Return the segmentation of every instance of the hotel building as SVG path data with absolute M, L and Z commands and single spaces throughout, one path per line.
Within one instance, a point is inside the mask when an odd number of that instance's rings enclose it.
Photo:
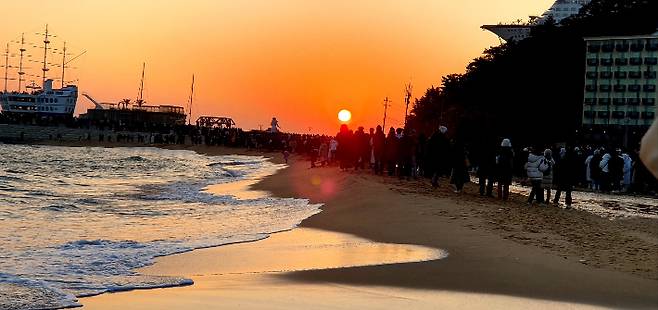
M 585 38 L 586 46 L 586 60 L 585 82 L 582 123 L 586 127 L 623 127 L 628 128 L 632 126 L 642 128 L 650 126 L 655 118 L 657 96 L 658 46 L 658 33 L 650 35 L 607 37 L 593 37 Z

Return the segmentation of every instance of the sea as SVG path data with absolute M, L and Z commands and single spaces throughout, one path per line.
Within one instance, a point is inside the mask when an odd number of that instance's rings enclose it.
M 148 276 L 139 274 L 136 269 L 153 264 L 156 257 L 189 251 L 195 249 L 264 239 L 273 233 L 292 229 L 305 219 L 320 212 L 320 206 L 303 199 L 277 198 L 266 195 L 242 195 L 248 188 L 226 193 L 209 192 L 208 186 L 218 184 L 249 184 L 274 173 L 285 165 L 273 164 L 264 157 L 244 156 L 205 156 L 191 151 L 150 148 L 118 148 L 0 145 L 0 309 L 50 309 L 79 306 L 77 297 L 127 290 L 188 285 L 193 281 L 182 277 Z

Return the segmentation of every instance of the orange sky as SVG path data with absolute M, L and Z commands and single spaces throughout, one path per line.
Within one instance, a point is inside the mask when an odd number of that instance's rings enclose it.
M 67 73 L 67 78 L 77 78 L 81 90 L 104 102 L 115 102 L 123 98 L 136 98 L 142 61 L 146 61 L 145 98 L 149 104 L 173 104 L 186 106 L 192 74 L 196 74 L 194 119 L 200 115 L 231 116 L 240 127 L 248 129 L 267 126 L 272 116 L 276 116 L 285 131 L 334 133 L 338 126 L 337 113 L 342 107 L 353 111 L 353 125 L 373 126 L 381 122 L 383 112 L 382 99 L 387 96 L 393 101 L 387 124 L 400 125 L 404 118 L 403 91 L 405 83 L 412 81 L 416 98 L 431 85 L 438 85 L 442 75 L 462 71 L 469 60 L 480 55 L 484 48 L 499 44 L 495 36 L 478 28 L 481 24 L 513 20 L 543 13 L 554 0 L 269 0 L 184 0 L 146 0 L 122 1 L 78 0 L 56 1 L 20 0 L 3 3 L 3 10 L 14 14 L 3 14 L 3 26 L 0 30 L 0 43 L 14 40 L 24 31 L 34 38 L 47 22 L 51 30 L 59 36 L 54 42 L 65 40 L 74 51 L 88 50 Z M 78 100 L 78 113 L 92 106 L 82 95 Z M 53 68 L 51 74 L 59 76 L 59 69 Z M 31 67 L 38 69 L 38 64 L 30 63 Z

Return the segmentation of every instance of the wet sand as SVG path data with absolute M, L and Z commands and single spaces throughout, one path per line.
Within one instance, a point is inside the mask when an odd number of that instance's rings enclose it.
M 586 305 L 619 308 L 658 308 L 658 222 L 652 219 L 608 220 L 582 211 L 553 208 L 529 208 L 522 203 L 523 197 L 514 197 L 515 201 L 504 203 L 477 196 L 473 185 L 467 186 L 467 193 L 457 196 L 450 191 L 445 181 L 437 191 L 420 181 L 406 182 L 364 174 L 343 173 L 334 168 L 308 169 L 308 162 L 294 158 L 291 166 L 255 185 L 254 189 L 267 191 L 278 197 L 305 197 L 325 204 L 323 212 L 302 222 L 303 227 L 351 235 L 387 246 L 391 244 L 410 244 L 449 251 L 448 258 L 424 262 L 342 268 L 316 259 L 298 259 L 300 252 L 277 254 L 276 247 L 286 248 L 280 244 L 267 249 L 266 242 L 280 241 L 277 234 L 265 241 L 196 251 L 161 259 L 147 272 L 163 272 L 192 277 L 196 284 L 190 287 L 117 293 L 82 299 L 81 303 L 90 309 L 162 309 L 177 308 L 200 309 L 241 308 L 447 308 L 580 308 Z M 237 246 L 249 253 L 241 258 L 255 273 L 244 272 L 224 274 L 227 258 L 238 253 Z M 301 230 L 292 230 L 285 239 L 304 244 L 331 238 L 301 236 Z M 273 255 L 279 268 L 261 268 Z M 198 148 L 198 152 L 226 154 L 226 150 Z M 318 261 L 319 265 L 303 269 L 295 264 Z M 175 259 L 179 262 L 164 269 L 167 261 Z M 279 161 L 280 154 L 270 154 Z M 338 264 L 343 267 L 361 264 Z M 260 258 L 249 261 L 246 256 Z

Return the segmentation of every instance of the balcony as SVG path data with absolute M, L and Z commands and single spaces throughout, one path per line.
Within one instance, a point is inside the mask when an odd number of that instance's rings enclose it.
M 644 74 L 645 79 L 656 79 L 657 77 L 657 72 L 655 71 L 645 71 Z
M 642 65 L 643 62 L 641 57 L 633 57 L 631 58 L 630 59 L 630 64 L 633 65 Z
M 601 45 L 597 43 L 593 43 L 588 46 L 588 52 L 593 53 L 599 53 L 601 49 Z
M 655 112 L 642 112 L 642 114 L 641 114 L 643 119 L 654 119 L 655 116 Z
M 608 111 L 598 111 L 597 114 L 598 117 L 601 118 L 608 119 L 610 116 L 610 112 Z
M 587 92 L 596 92 L 596 88 L 597 89 L 595 85 L 586 85 L 586 87 L 585 88 Z
M 635 111 L 631 111 L 626 113 L 627 117 L 631 119 L 639 119 L 640 115 L 640 113 Z
M 648 106 L 654 106 L 656 102 L 656 99 L 654 98 L 643 98 L 642 100 L 642 104 Z
M 604 43 L 603 45 L 602 43 L 601 50 L 603 52 L 612 52 L 614 49 L 614 44 L 610 43 Z
M 627 72 L 619 72 L 619 71 L 614 73 L 614 77 L 618 79 L 626 79 L 628 75 Z
M 643 91 L 646 92 L 655 92 L 656 90 L 656 85 L 644 85 L 643 87 Z
M 599 74 L 600 78 L 605 79 L 610 79 L 612 76 L 612 72 L 600 72 Z
M 629 71 L 628 74 L 629 74 L 629 78 L 633 79 L 637 79 L 642 78 L 642 72 L 638 71 Z
M 625 99 L 623 98 L 614 98 L 613 100 L 613 104 L 617 106 L 625 105 Z
M 628 85 L 628 87 L 627 87 L 629 92 L 639 92 L 641 88 L 640 85 Z
M 647 57 L 646 59 L 645 57 L 644 63 L 647 65 L 657 65 L 658 63 L 658 58 L 656 57 Z
M 603 92 L 610 92 L 612 88 L 611 85 L 600 85 L 599 88 L 600 91 Z
M 587 59 L 587 65 L 590 66 L 597 66 L 598 64 L 598 59 L 594 58 L 591 58 Z
M 641 98 L 628 98 L 627 100 L 627 104 L 629 105 L 633 105 L 635 106 L 639 105 L 641 100 L 639 99 Z
M 610 104 L 610 98 L 599 98 L 598 100 L 598 104 L 601 105 L 606 105 L 606 106 Z
M 584 104 L 587 105 L 595 105 L 597 100 L 595 99 L 597 98 L 585 98 L 584 100 Z
M 627 42 L 622 42 L 624 43 L 617 43 L 615 46 L 616 51 L 621 52 L 626 52 L 628 51 L 630 46 Z
M 628 63 L 628 59 L 626 58 L 616 58 L 615 61 L 615 65 L 620 66 L 629 64 Z
M 625 92 L 626 90 L 626 85 L 615 85 L 614 87 L 614 91 L 617 92 Z

